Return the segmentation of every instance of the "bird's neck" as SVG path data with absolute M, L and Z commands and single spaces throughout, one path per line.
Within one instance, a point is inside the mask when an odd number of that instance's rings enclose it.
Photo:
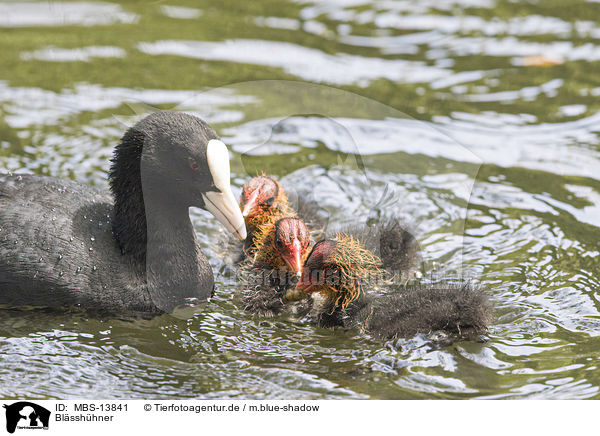
M 336 299 L 334 293 L 322 293 L 318 296 L 313 296 L 319 326 L 326 328 L 340 326 L 347 327 L 354 327 L 358 324 L 366 320 L 370 312 L 371 305 L 371 298 L 363 293 L 346 305 L 342 305 L 341 299 Z
M 146 189 L 141 199 L 138 195 L 131 195 L 127 200 L 115 201 L 114 228 L 119 230 L 119 241 L 124 256 L 132 260 L 132 264 L 146 281 L 149 294 L 154 304 L 163 311 L 170 312 L 177 306 L 194 303 L 199 300 L 203 300 L 211 296 L 213 289 L 213 277 L 207 260 L 199 248 L 187 207 L 174 201 L 169 201 L 168 195 L 154 195 L 151 190 Z
M 120 192 L 115 192 L 115 201 L 113 217 L 113 230 L 121 248 L 122 254 L 130 257 L 140 263 L 146 262 L 150 247 L 157 253 L 157 250 L 172 254 L 182 252 L 186 253 L 193 248 L 195 251 L 196 237 L 190 220 L 188 206 L 169 200 L 169 195 L 156 195 L 146 188 L 143 193 L 140 185 Z
M 355 275 L 351 265 L 338 266 L 336 268 L 326 271 L 324 280 L 327 282 L 321 292 L 326 299 L 330 311 L 337 310 L 344 310 L 353 302 L 361 297 L 364 293 L 364 284 L 362 278 Z
M 146 196 L 146 205 L 147 239 L 146 260 L 146 271 L 148 287 L 154 303 L 163 310 L 169 312 L 178 306 L 186 304 L 193 304 L 199 300 L 204 300 L 210 297 L 213 291 L 213 277 L 208 261 L 199 248 L 187 207 L 163 202 L 156 202 L 154 198 Z

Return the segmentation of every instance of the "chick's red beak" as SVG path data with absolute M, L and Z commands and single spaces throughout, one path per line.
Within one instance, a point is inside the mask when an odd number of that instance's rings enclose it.
M 259 191 L 255 189 L 246 199 L 245 197 L 246 201 L 245 204 L 242 209 L 242 214 L 244 218 L 253 214 L 257 208 L 258 204 L 258 199 Z
M 302 256 L 303 250 L 302 245 L 299 240 L 295 238 L 289 248 L 289 252 L 282 256 L 285 262 L 290 269 L 299 277 L 301 276 L 303 264 L 302 260 Z

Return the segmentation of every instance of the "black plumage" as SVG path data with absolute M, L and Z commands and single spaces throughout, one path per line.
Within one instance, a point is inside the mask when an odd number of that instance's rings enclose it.
M 127 131 L 115 149 L 109 178 L 112 195 L 73 181 L 32 175 L 0 175 L 0 304 L 15 306 L 31 305 L 56 307 L 77 305 L 90 309 L 114 311 L 154 312 L 169 311 L 179 304 L 208 298 L 213 290 L 213 276 L 209 263 L 200 249 L 188 213 L 189 206 L 204 207 L 203 193 L 216 190 L 207 161 L 207 145 L 217 134 L 199 118 L 182 113 L 159 112 L 148 116 Z
M 464 337 L 474 337 L 485 332 L 492 320 L 492 306 L 484 288 L 470 283 L 438 283 L 436 284 L 419 284 L 395 288 L 387 294 L 375 296 L 367 293 L 363 294 L 345 308 L 336 307 L 331 301 L 323 302 L 315 310 L 315 320 L 322 327 L 360 328 L 375 338 L 381 340 L 387 340 L 403 337 L 409 337 L 419 333 L 429 333 L 440 330 Z

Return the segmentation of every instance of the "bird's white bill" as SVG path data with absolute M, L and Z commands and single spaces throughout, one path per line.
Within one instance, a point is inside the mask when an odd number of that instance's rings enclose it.
M 207 192 L 203 194 L 206 209 L 216 217 L 228 230 L 237 235 L 239 239 L 244 240 L 247 235 L 243 216 L 230 188 L 230 177 L 229 154 L 227 148 L 223 142 L 217 139 L 213 139 L 208 142 L 207 149 L 207 160 L 210 172 L 215 186 L 221 192 Z
M 209 211 L 214 217 L 224 225 L 226 229 L 235 234 L 240 240 L 244 240 L 247 235 L 244 219 L 237 203 L 230 188 L 223 192 L 207 192 L 202 195 L 205 203 L 205 209 Z

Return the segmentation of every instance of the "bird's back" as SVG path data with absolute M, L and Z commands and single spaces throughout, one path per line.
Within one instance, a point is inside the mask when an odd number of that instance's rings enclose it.
M 117 242 L 112 234 L 112 197 L 86 185 L 67 180 L 31 175 L 0 175 L 0 304 L 15 306 L 31 305 L 48 306 L 78 305 L 108 309 L 128 307 L 133 308 L 150 304 L 145 294 L 139 290 L 142 281 L 139 274 L 128 260 L 122 256 Z
M 369 303 L 362 305 L 353 318 L 363 326 L 366 332 L 377 338 L 385 340 L 400 337 L 409 337 L 419 333 L 428 333 L 440 330 L 463 336 L 471 336 L 484 333 L 492 320 L 492 306 L 484 288 L 468 283 L 440 283 L 438 284 L 421 284 L 399 288 L 392 293 L 380 296 L 369 298 Z

